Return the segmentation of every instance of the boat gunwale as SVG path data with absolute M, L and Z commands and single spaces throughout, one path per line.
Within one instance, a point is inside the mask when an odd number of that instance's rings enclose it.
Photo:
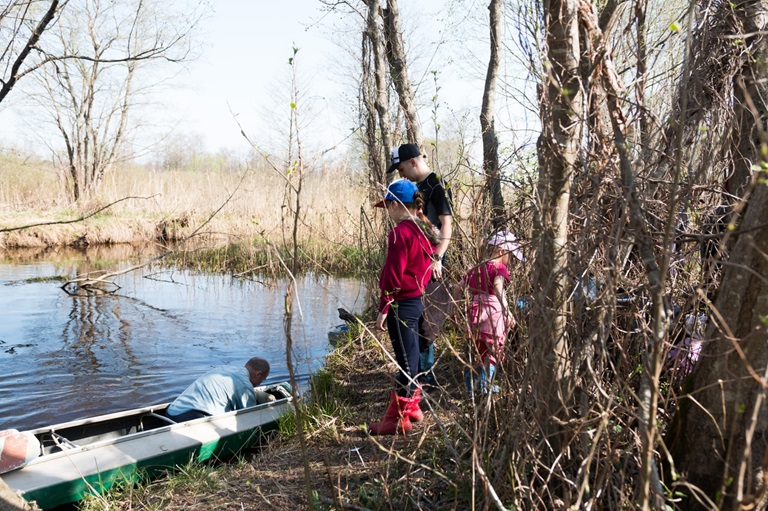
M 17 470 L 22 473 L 25 468 L 41 464 L 62 457 L 69 457 L 79 453 L 136 440 L 145 439 L 149 437 L 167 433 L 178 432 L 232 417 L 248 414 L 275 407 L 286 405 L 292 401 L 293 397 L 290 393 L 287 397 L 246 408 L 232 411 L 217 415 L 198 418 L 173 424 L 169 424 L 143 431 L 139 431 L 114 438 L 105 439 L 71 448 L 64 449 L 53 453 L 42 454 Z M 164 410 L 170 403 L 164 403 L 141 408 L 126 410 L 49 426 L 27 431 L 37 436 L 55 433 L 59 430 L 110 421 L 117 419 L 137 417 L 147 413 L 154 413 L 158 410 Z M 230 435 L 222 435 L 222 438 L 261 426 L 262 424 L 241 430 L 233 430 Z M 278 384 L 264 387 L 269 388 L 279 386 L 288 393 L 287 389 Z

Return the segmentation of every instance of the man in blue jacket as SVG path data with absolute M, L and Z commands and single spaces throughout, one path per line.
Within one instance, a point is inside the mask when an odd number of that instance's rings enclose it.
M 258 402 L 254 387 L 260 385 L 268 376 L 270 369 L 269 363 L 262 358 L 253 357 L 243 367 L 233 366 L 225 366 L 214 369 L 203 375 L 190 385 L 171 403 L 166 411 L 166 415 L 171 419 L 177 422 L 182 422 L 202 417 L 216 415 L 256 405 Z

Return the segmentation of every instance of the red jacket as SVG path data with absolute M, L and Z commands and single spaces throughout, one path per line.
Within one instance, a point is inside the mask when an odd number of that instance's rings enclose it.
M 423 294 L 426 285 L 431 277 L 431 254 L 436 250 L 414 221 L 402 220 L 389 234 L 386 260 L 381 273 L 379 285 L 381 291 L 379 307 L 379 312 L 386 314 L 392 301 L 418 297 Z

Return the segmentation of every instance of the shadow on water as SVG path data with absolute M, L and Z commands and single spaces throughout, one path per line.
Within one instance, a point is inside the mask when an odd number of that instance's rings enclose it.
M 202 373 L 217 365 L 240 364 L 252 356 L 263 356 L 273 364 L 269 382 L 287 379 L 283 325 L 285 281 L 258 282 L 217 275 L 207 275 L 174 268 L 145 268 L 116 277 L 117 293 L 71 296 L 63 291 L 57 276 L 71 277 L 88 272 L 120 270 L 154 255 L 149 247 L 115 246 L 82 250 L 0 252 L 0 385 L 0 428 L 26 429 L 87 416 L 168 401 Z M 365 290 L 359 281 L 318 276 L 306 276 L 298 280 L 293 332 L 295 368 L 305 377 L 319 366 L 329 349 L 327 331 L 339 322 L 336 307 L 359 311 L 365 302 Z

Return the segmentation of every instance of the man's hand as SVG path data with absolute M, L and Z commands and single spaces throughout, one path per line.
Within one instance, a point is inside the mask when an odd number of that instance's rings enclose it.
M 431 267 L 434 280 L 435 279 L 441 279 L 442 277 L 442 261 L 439 259 L 432 262 Z
M 377 324 L 377 326 L 380 330 L 385 331 L 386 329 L 386 325 L 385 325 L 387 314 L 379 313 L 376 324 Z

